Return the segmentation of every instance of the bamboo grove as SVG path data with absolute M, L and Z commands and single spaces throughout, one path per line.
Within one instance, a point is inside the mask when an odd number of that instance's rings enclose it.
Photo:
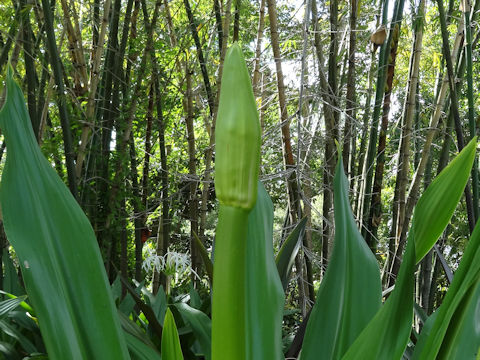
M 236 42 L 245 56 L 260 124 L 261 152 L 259 198 L 266 189 L 273 202 L 273 246 L 279 270 L 283 267 L 280 254 L 294 254 L 285 261 L 285 277 L 280 276 L 286 297 L 282 324 L 283 356 L 298 357 L 306 327 L 329 263 L 336 234 L 334 213 L 337 161 L 341 160 L 355 222 L 380 268 L 383 296 L 388 297 L 401 273 L 402 256 L 407 256 L 411 225 L 418 199 L 447 165 L 476 136 L 479 122 L 479 0 L 424 1 L 378 0 L 340 2 L 260 0 L 182 0 L 4 0 L 0 4 L 0 75 L 10 72 L 24 94 L 33 133 L 42 152 L 88 218 L 101 252 L 101 259 L 118 307 L 137 304 L 154 327 L 163 352 L 162 322 L 170 327 L 175 316 L 202 316 L 177 304 L 173 313 L 163 308 L 161 321 L 140 305 L 143 297 L 156 314 L 155 296 L 181 297 L 187 294 L 209 315 L 213 256 L 218 213 L 226 213 L 214 166 L 231 161 L 216 153 L 216 144 L 227 149 L 230 143 L 216 141 L 217 117 L 229 112 L 219 104 L 227 50 Z M 477 157 L 450 223 L 415 269 L 415 318 L 412 333 L 421 331 L 426 317 L 440 307 L 478 220 L 480 208 Z M 1 226 L 0 239 L 2 270 L 0 289 L 15 296 L 15 307 L 25 300 L 19 260 Z M 0 169 L 4 169 L 10 148 L 1 134 Z M 194 359 L 176 346 L 178 334 L 173 321 L 172 351 Z M 238 161 L 255 150 L 253 142 L 238 154 Z M 27 346 L 21 343 L 23 353 L 37 353 Z M 238 237 L 247 230 L 238 225 Z M 235 92 L 230 91 L 228 97 L 237 101 Z M 6 102 L 3 90 L 0 104 Z M 218 281 L 229 284 L 225 276 Z

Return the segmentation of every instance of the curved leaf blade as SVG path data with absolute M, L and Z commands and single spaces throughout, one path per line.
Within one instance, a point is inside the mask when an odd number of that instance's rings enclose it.
M 211 360 L 211 320 L 207 315 L 200 311 L 191 307 L 184 303 L 177 303 L 175 305 L 184 320 L 191 326 L 196 338 L 199 342 L 204 354 L 205 360 Z
M 161 346 L 161 350 L 162 360 L 184 360 L 183 355 L 181 349 L 178 332 L 173 315 L 168 307 L 167 309 L 164 321 L 162 337 Z
M 339 359 L 369 322 L 381 306 L 381 293 L 380 272 L 377 261 L 359 232 L 350 207 L 348 195 L 348 186 L 340 157 L 338 162 L 334 181 L 335 221 L 335 242 L 330 262 L 317 294 L 317 298 L 308 322 L 301 355 L 302 360 L 319 359 Z
M 0 113 L 0 122 L 7 144 L 7 157 L 2 176 L 0 195 L 5 229 L 8 239 L 18 255 L 27 292 L 38 317 L 40 329 L 50 358 L 55 359 L 128 359 L 129 357 L 97 243 L 90 223 L 74 198 L 40 151 L 33 133 L 22 93 L 12 77 L 12 69 L 7 73 L 7 99 Z
M 160 358 L 160 354 L 154 349 L 146 344 L 135 336 L 125 331 L 125 337 L 129 352 L 132 360 L 157 360 Z
M 411 328 L 413 317 L 413 295 L 414 279 L 413 274 L 415 267 L 415 249 L 413 240 L 408 240 L 407 247 L 394 290 L 385 303 L 355 341 L 342 359 L 354 360 L 359 358 L 366 359 L 400 359 L 407 345 Z
M 273 204 L 262 183 L 258 182 L 258 190 L 257 201 L 248 218 L 246 261 L 246 302 L 247 306 L 246 323 L 246 359 L 283 359 L 281 326 L 283 317 L 284 293 L 275 262 L 273 248 Z
M 434 190 L 426 191 L 420 198 L 412 220 L 412 224 L 407 241 L 407 246 L 393 292 L 380 310 L 356 340 L 343 359 L 357 359 L 360 353 L 362 358 L 389 359 L 400 359 L 407 345 L 412 326 L 413 312 L 413 296 L 415 264 L 430 250 L 450 219 L 460 198 L 469 176 L 475 152 L 475 137 L 462 151 L 439 175 L 432 183 Z M 417 245 L 420 250 L 419 254 L 415 253 Z M 434 222 L 431 227 L 429 221 Z M 433 229 L 430 234 L 428 229 Z M 436 344 L 440 347 L 441 342 Z M 426 358 L 431 359 L 436 356 Z
M 194 231 L 194 239 L 193 243 L 195 247 L 199 253 L 205 267 L 205 270 L 208 277 L 210 281 L 210 284 L 213 284 L 213 263 L 210 258 L 208 254 L 208 252 L 204 245 L 196 233 Z
M 447 359 L 460 351 L 459 346 L 462 342 L 460 335 L 465 333 L 465 329 L 474 327 L 476 332 L 470 332 L 469 336 L 472 341 L 479 346 L 478 339 L 479 335 L 478 330 L 475 326 L 479 321 L 476 312 L 480 302 L 479 284 L 480 278 L 480 223 L 478 222 L 466 248 L 464 254 L 447 293 L 440 307 L 435 313 L 435 320 L 429 332 L 424 334 L 422 330 L 421 337 L 422 345 L 415 349 L 414 355 L 414 359 L 428 359 L 438 357 Z
M 275 260 L 277 268 L 282 284 L 284 291 L 287 288 L 294 260 L 297 254 L 301 244 L 301 240 L 305 229 L 307 218 L 305 217 L 297 224 L 292 232 L 288 236 L 282 245 L 277 255 Z
M 476 144 L 477 139 L 475 136 L 467 145 L 431 183 L 419 199 L 414 211 L 412 222 L 412 228 L 416 249 L 416 262 L 418 263 L 433 246 L 447 225 L 463 193 L 466 184 L 468 180 L 475 156 Z

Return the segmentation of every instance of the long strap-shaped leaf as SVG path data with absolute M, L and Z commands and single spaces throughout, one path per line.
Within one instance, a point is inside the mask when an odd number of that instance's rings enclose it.
M 453 359 L 473 359 L 480 346 L 480 331 L 478 327 L 478 310 L 480 302 L 480 292 L 479 288 L 480 274 L 480 223 L 477 223 L 449 289 L 440 307 L 436 312 L 434 322 L 428 332 L 423 331 L 414 353 L 414 359 L 428 359 L 432 358 Z M 475 348 L 470 357 L 459 357 L 461 353 L 465 354 L 471 347 Z M 466 335 L 470 342 L 469 347 L 461 346 L 462 342 L 466 342 Z
M 300 359 L 338 359 L 342 356 L 379 309 L 381 304 L 381 292 L 380 273 L 377 261 L 359 232 L 350 207 L 348 196 L 348 186 L 340 157 L 337 165 L 334 182 L 335 208 L 335 241 L 332 256 L 324 278 L 318 291 L 317 298 L 308 322 Z
M 258 189 L 257 202 L 248 217 L 246 260 L 246 318 L 245 322 L 246 332 L 246 359 L 265 359 L 274 360 L 283 358 L 282 349 L 282 336 L 281 329 L 283 316 L 284 298 L 284 293 L 279 274 L 275 262 L 273 248 L 273 204 L 262 183 L 258 182 Z
M 21 90 L 12 78 L 12 69 L 7 75 L 7 96 L 5 104 L 0 113 L 0 124 L 6 139 L 8 152 L 1 183 L 0 195 L 5 231 L 18 256 L 27 292 L 38 317 L 41 331 L 50 359 L 129 359 L 127 349 L 110 291 L 99 249 L 90 223 L 67 188 L 44 157 L 36 143 Z
M 413 314 L 413 300 L 414 275 L 415 264 L 430 250 L 450 219 L 467 183 L 475 154 L 476 138 L 474 138 L 462 151 L 442 172 L 432 183 L 419 200 L 415 210 L 409 235 L 407 246 L 394 290 L 383 306 L 349 349 L 343 359 L 400 359 L 406 347 L 411 330 Z
M 287 289 L 290 278 L 291 271 L 297 254 L 301 244 L 301 240 L 304 232 L 307 219 L 305 216 L 295 227 L 293 231 L 290 234 L 285 240 L 280 249 L 277 255 L 275 260 L 278 271 L 282 284 L 284 291 Z
M 193 308 L 184 303 L 177 303 L 175 305 L 177 309 L 186 323 L 190 324 L 191 328 L 197 339 L 201 349 L 202 349 L 205 360 L 211 360 L 211 321 L 209 317 L 205 314 L 199 310 Z
M 179 337 L 177 329 L 173 315 L 169 309 L 167 309 L 165 316 L 163 328 L 165 329 L 162 334 L 161 349 L 162 360 L 183 360 L 184 358 L 181 349 Z

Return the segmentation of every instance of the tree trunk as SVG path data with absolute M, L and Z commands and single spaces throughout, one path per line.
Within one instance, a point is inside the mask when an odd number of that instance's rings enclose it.
M 235 42 L 239 40 L 240 20 L 240 16 L 241 0 L 235 0 L 234 22 L 233 29 L 233 42 Z
M 194 242 L 198 232 L 198 208 L 197 187 L 196 160 L 195 137 L 194 128 L 193 101 L 191 71 L 189 68 L 187 59 L 185 68 L 186 78 L 186 94 L 187 112 L 185 120 L 186 120 L 188 149 L 189 159 L 188 167 L 189 169 L 189 209 L 190 231 L 190 250 L 192 269 L 198 274 L 201 267 L 201 260 L 197 252 Z M 195 280 L 195 276 L 193 274 L 193 280 Z
M 371 199 L 370 212 L 367 225 L 367 230 L 365 240 L 374 254 L 376 254 L 377 244 L 377 231 L 381 222 L 382 208 L 381 196 L 383 183 L 383 177 L 385 161 L 386 141 L 388 122 L 388 118 L 390 109 L 391 97 L 395 67 L 400 31 L 401 23 L 401 19 L 393 25 L 391 31 L 393 33 L 387 72 L 386 87 L 385 91 L 380 133 L 377 151 L 377 157 L 372 195 Z
M 372 191 L 373 174 L 377 143 L 379 118 L 385 93 L 385 87 L 388 63 L 388 57 L 390 53 L 390 48 L 394 33 L 395 23 L 400 20 L 403 9 L 403 0 L 396 0 L 395 9 L 401 7 L 401 11 L 396 11 L 393 15 L 391 27 L 387 40 L 380 47 L 379 59 L 377 71 L 377 75 L 375 99 L 374 108 L 369 138 L 368 150 L 366 160 L 364 164 L 363 173 L 364 180 L 363 187 L 362 225 L 362 234 L 365 239 L 368 228 L 368 219 L 370 214 L 370 210 Z M 385 1 L 382 16 L 382 25 L 386 26 L 387 22 L 388 6 L 389 1 Z
M 195 20 L 190 6 L 189 0 L 184 0 L 184 4 L 188 19 L 191 31 L 192 37 L 194 41 L 196 47 L 198 60 L 200 65 L 201 70 L 205 88 L 207 96 L 207 100 L 209 105 L 210 114 L 213 118 L 214 114 L 214 98 L 206 66 L 206 62 L 203 51 L 198 34 L 197 29 L 198 25 Z
M 85 115 L 86 119 L 85 125 L 83 126 L 76 164 L 76 172 L 77 178 L 81 178 L 83 163 L 86 155 L 86 151 L 90 128 L 93 125 L 95 109 L 95 103 L 98 85 L 100 77 L 99 75 L 100 71 L 100 62 L 102 57 L 108 19 L 110 10 L 111 0 L 106 0 L 104 4 L 104 12 L 102 20 L 100 33 L 96 36 L 93 37 L 93 40 L 91 54 L 90 74 L 89 81 L 89 89 Z
M 137 169 L 137 162 L 135 146 L 133 138 L 130 138 L 129 144 L 130 158 L 130 171 L 131 189 L 132 195 L 131 199 L 133 210 L 133 215 L 135 231 L 134 233 L 135 255 L 134 277 L 139 283 L 142 279 L 142 249 L 143 245 L 141 237 L 142 226 L 141 215 L 141 199 L 138 180 Z
M 223 43 L 223 32 L 220 6 L 219 1 L 220 0 L 213 0 L 214 6 L 214 11 L 215 15 L 217 32 L 218 46 L 219 52 L 221 53 L 223 46 L 222 41 Z
M 470 20 L 471 15 L 470 6 L 470 0 L 463 0 L 463 5 L 465 24 L 465 41 L 466 41 L 464 53 L 464 57 L 466 61 L 467 75 L 467 87 L 468 115 L 470 135 L 470 140 L 476 135 L 476 131 L 475 108 L 473 91 L 473 80 L 472 47 L 472 28 Z M 473 212 L 473 219 L 476 224 L 479 216 L 479 190 L 478 167 L 478 158 L 475 157 L 472 169 L 472 175 L 471 180 L 473 196 L 472 202 Z
M 259 12 L 259 21 L 257 31 L 257 37 L 255 55 L 255 59 L 253 75 L 252 84 L 254 94 L 257 98 L 259 95 L 259 91 L 260 69 L 260 61 L 262 45 L 264 27 L 265 19 L 265 0 L 261 0 Z
M 28 110 L 32 125 L 33 131 L 38 141 L 39 121 L 37 112 L 36 101 L 37 74 L 35 69 L 34 60 L 34 56 L 32 47 L 33 39 L 33 34 L 30 22 L 30 12 L 26 5 L 25 0 L 21 0 L 19 5 L 22 9 L 22 28 L 23 32 L 22 41 L 25 65 L 25 69 L 27 86 L 27 100 Z
M 4 74 L 3 73 L 3 66 L 7 63 L 9 54 L 11 48 L 14 43 L 14 39 L 18 38 L 18 34 L 16 38 L 15 34 L 23 32 L 21 28 L 19 32 L 17 29 L 19 21 L 18 21 L 20 14 L 21 6 L 16 7 L 15 15 L 9 29 L 8 33 L 6 37 L 6 41 L 3 45 L 0 54 L 0 73 Z
M 414 21 L 415 29 L 410 61 L 409 73 L 407 87 L 407 93 L 405 101 L 402 119 L 402 133 L 400 141 L 398 160 L 398 170 L 394 198 L 392 214 L 392 225 L 390 233 L 389 248 L 389 252 L 387 258 L 387 269 L 389 269 L 395 249 L 395 243 L 399 236 L 397 228 L 402 229 L 405 210 L 405 204 L 406 188 L 408 184 L 408 175 L 410 171 L 410 151 L 414 113 L 417 105 L 417 95 L 420 58 L 422 53 L 425 0 L 421 0 Z
M 66 0 L 60 0 L 64 16 L 63 18 L 69 44 L 69 50 L 72 62 L 73 68 L 74 90 L 76 95 L 79 96 L 83 95 L 87 90 L 87 73 L 85 60 L 81 36 L 80 30 L 78 24 L 78 16 L 74 8 L 74 4 L 72 3 L 73 14 L 71 14 L 70 7 Z M 73 18 L 76 23 L 76 28 L 75 30 L 71 20 Z
M 216 119 L 220 93 L 221 87 L 221 80 L 223 72 L 223 65 L 226 53 L 229 35 L 230 23 L 230 19 L 231 15 L 230 12 L 232 0 L 227 0 L 225 8 L 225 12 L 222 35 L 222 46 L 220 50 L 220 55 L 217 79 L 217 92 L 214 103 L 213 116 L 209 128 L 209 146 L 206 150 L 204 163 L 205 165 L 205 169 L 203 181 L 203 187 L 201 197 L 200 219 L 199 228 L 199 237 L 202 242 L 205 236 L 207 206 L 209 198 L 209 184 L 211 183 L 212 173 L 212 166 L 213 152 L 215 141 L 215 135 Z
M 159 77 L 155 76 L 155 88 L 159 136 L 159 144 L 161 167 L 161 197 L 162 211 L 158 227 L 157 236 L 156 253 L 163 256 L 167 251 L 170 241 L 169 234 L 170 230 L 169 201 L 168 195 L 169 191 L 167 156 L 165 148 L 165 130 L 166 126 L 164 116 L 163 118 L 162 97 L 160 89 L 160 84 Z M 155 271 L 153 279 L 153 291 L 155 295 L 158 291 L 160 284 L 166 285 L 166 278 Z
M 346 102 L 346 112 L 343 141 L 343 154 L 342 154 L 345 173 L 351 182 L 352 181 L 352 168 L 354 156 L 356 137 L 353 130 L 354 125 L 356 121 L 356 106 L 355 99 L 356 95 L 355 84 L 356 71 L 355 62 L 356 40 L 356 18 L 358 9 L 357 0 L 350 0 L 351 4 L 350 11 L 350 29 L 349 40 L 348 63 L 347 85 Z
M 288 198 L 288 204 L 290 219 L 289 223 L 294 225 L 301 216 L 302 212 L 299 199 L 299 195 L 297 185 L 296 168 L 291 144 L 290 129 L 290 121 L 288 116 L 284 82 L 278 34 L 276 0 L 267 0 L 268 11 L 270 24 L 271 39 L 271 43 L 275 61 L 277 80 L 278 97 L 280 114 L 282 137 L 282 148 L 285 168 L 287 172 L 287 177 L 286 181 Z M 306 312 L 306 296 L 303 285 L 304 281 L 302 273 L 303 265 L 298 257 L 296 260 L 296 268 L 299 273 L 298 283 L 299 289 L 299 302 L 301 306 L 303 316 Z
M 445 74 L 436 99 L 436 105 L 429 124 L 429 129 L 426 134 L 421 156 L 420 161 L 417 167 L 409 188 L 405 210 L 405 214 L 403 218 L 403 224 L 401 229 L 397 226 L 397 234 L 400 234 L 398 245 L 392 260 L 392 265 L 390 271 L 390 277 L 387 286 L 389 287 L 393 285 L 400 266 L 401 255 L 405 246 L 407 229 L 414 207 L 418 197 L 420 184 L 426 167 L 433 139 L 437 130 L 437 126 L 444 109 L 445 100 L 449 84 L 447 74 Z M 463 28 L 464 24 L 461 17 L 457 29 L 457 33 L 453 47 L 451 59 L 456 59 L 463 39 Z
M 74 163 L 74 155 L 72 141 L 70 122 L 66 105 L 65 94 L 61 61 L 57 48 L 53 24 L 53 13 L 48 0 L 42 0 L 42 4 L 45 18 L 45 22 L 47 37 L 47 47 L 49 52 L 49 56 L 57 87 L 57 99 L 62 130 L 68 180 L 69 188 L 74 197 L 77 198 L 77 188 Z

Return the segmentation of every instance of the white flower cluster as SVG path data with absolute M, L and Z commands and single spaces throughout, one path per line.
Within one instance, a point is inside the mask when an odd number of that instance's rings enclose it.
M 188 253 L 181 253 L 173 251 L 169 251 L 163 256 L 157 255 L 155 249 L 148 247 L 144 247 L 144 255 L 145 259 L 143 262 L 142 267 L 146 272 L 155 271 L 162 272 L 167 275 L 172 276 L 176 275 L 181 276 L 187 273 L 193 272 L 191 265 L 190 258 Z

